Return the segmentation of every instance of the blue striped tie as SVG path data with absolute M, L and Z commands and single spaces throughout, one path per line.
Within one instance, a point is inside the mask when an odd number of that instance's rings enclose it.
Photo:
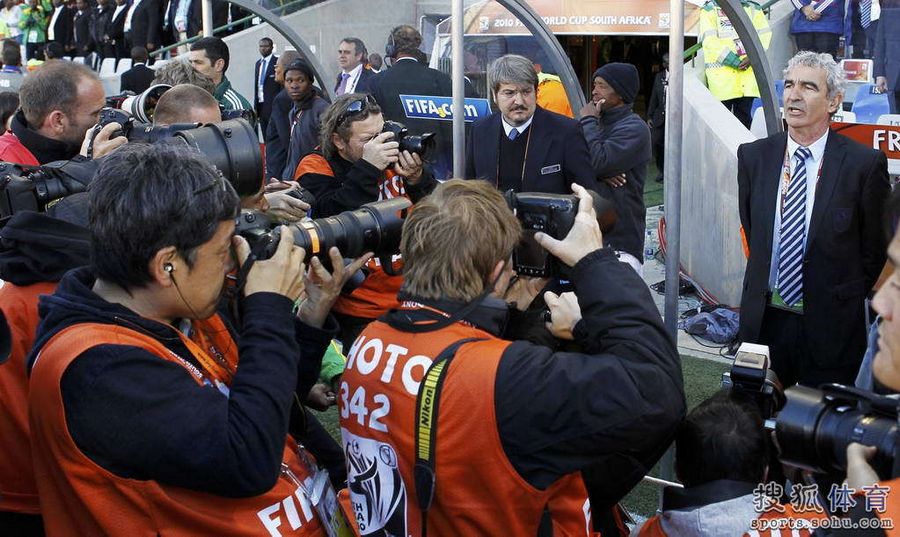
M 783 202 L 781 223 L 780 246 L 778 277 L 778 290 L 785 304 L 791 306 L 800 301 L 803 295 L 802 276 L 804 245 L 804 240 L 806 232 L 806 213 L 807 179 L 806 161 L 812 156 L 811 150 L 800 146 L 795 152 L 794 156 L 796 164 L 788 189 L 787 195 Z
M 869 27 L 872 21 L 871 16 L 872 0 L 860 0 L 860 19 L 861 25 L 865 30 Z

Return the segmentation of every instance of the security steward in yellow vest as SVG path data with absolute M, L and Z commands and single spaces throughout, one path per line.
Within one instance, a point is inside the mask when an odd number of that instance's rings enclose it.
M 750 113 L 753 97 L 759 97 L 759 91 L 744 44 L 740 40 L 732 23 L 714 0 L 710 0 L 702 7 L 698 24 L 699 41 L 702 45 L 707 83 L 710 92 L 719 100 L 749 129 L 751 120 Z M 767 49 L 771 40 L 771 31 L 766 16 L 756 2 L 742 0 L 742 6 L 758 33 L 763 46 Z

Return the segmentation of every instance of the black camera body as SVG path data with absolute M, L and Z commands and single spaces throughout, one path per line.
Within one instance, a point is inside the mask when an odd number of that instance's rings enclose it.
M 129 128 L 130 140 L 137 141 L 183 144 L 193 148 L 206 157 L 242 197 L 256 194 L 261 188 L 263 176 L 263 163 L 257 134 L 254 128 L 244 120 L 232 120 L 210 125 L 186 124 L 146 128 L 125 121 L 122 127 Z M 68 161 L 58 161 L 39 166 L 24 166 L 0 161 L 0 216 L 6 216 L 22 211 L 43 211 L 51 203 L 65 196 L 85 191 L 100 165 L 97 161 L 79 155 Z M 103 109 L 100 127 L 110 122 L 131 117 L 119 110 Z
M 877 451 L 870 464 L 882 479 L 888 479 L 898 475 L 898 439 L 898 399 L 878 395 L 851 387 L 834 384 L 826 384 L 817 389 L 801 386 L 793 386 L 786 391 L 787 402 L 776 418 L 775 430 L 782 462 L 805 470 L 843 476 L 847 470 L 846 450 L 848 445 L 853 442 L 876 447 Z
M 411 203 L 408 199 L 400 197 L 367 204 L 356 210 L 343 212 L 338 215 L 291 224 L 294 244 L 306 250 L 306 259 L 316 256 L 328 267 L 330 259 L 327 252 L 336 245 L 345 258 L 356 258 L 367 252 L 374 252 L 386 273 L 393 275 L 392 258 L 399 250 L 403 222 Z M 237 217 L 235 234 L 246 238 L 256 259 L 268 259 L 275 253 L 281 237 L 281 227 L 263 213 L 245 210 Z
M 568 278 L 570 269 L 539 245 L 534 238 L 535 233 L 542 232 L 560 241 L 568 234 L 574 224 L 578 210 L 579 198 L 574 195 L 560 195 L 534 192 L 528 193 L 519 193 L 509 190 L 504 195 L 508 205 L 521 223 L 523 230 L 523 236 L 513 253 L 513 263 L 515 272 L 520 276 Z M 608 232 L 615 223 L 616 214 L 611 202 L 603 198 L 593 191 L 589 191 L 593 199 L 595 209 L 602 233 Z
M 122 125 L 122 129 L 115 132 L 111 137 L 124 136 L 131 142 L 139 142 L 154 143 L 172 137 L 178 132 L 186 130 L 199 128 L 202 124 L 196 123 L 175 124 L 163 126 L 155 126 L 151 124 L 137 121 L 136 117 L 123 110 L 107 107 L 101 110 L 95 133 L 110 123 L 117 123 Z
M 435 146 L 434 133 L 424 133 L 420 135 L 416 135 L 410 134 L 407 128 L 402 124 L 398 122 L 387 120 L 384 124 L 382 132 L 390 132 L 394 134 L 394 141 L 398 142 L 400 151 L 409 151 L 410 153 L 417 154 L 424 160 L 430 155 Z
M 767 346 L 747 343 L 742 343 L 735 355 L 731 370 L 722 375 L 722 388 L 745 397 L 754 402 L 759 409 L 763 419 L 767 420 L 773 417 L 785 404 L 785 396 L 783 388 L 775 373 L 769 368 L 769 352 Z
M 0 217 L 5 217 L 23 211 L 44 211 L 49 204 L 67 195 L 85 191 L 99 166 L 97 162 L 79 155 L 68 161 L 55 161 L 42 166 L 26 166 L 0 161 Z

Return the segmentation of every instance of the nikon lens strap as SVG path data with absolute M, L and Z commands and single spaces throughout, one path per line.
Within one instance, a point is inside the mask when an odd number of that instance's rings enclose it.
M 437 434 L 437 419 L 442 386 L 451 362 L 459 348 L 466 343 L 485 340 L 485 338 L 465 338 L 452 344 L 441 352 L 432 363 L 419 386 L 416 404 L 415 443 L 416 453 L 416 460 L 414 468 L 414 482 L 417 500 L 421 510 L 421 537 L 427 537 L 427 513 L 433 501 L 436 486 L 435 457 Z

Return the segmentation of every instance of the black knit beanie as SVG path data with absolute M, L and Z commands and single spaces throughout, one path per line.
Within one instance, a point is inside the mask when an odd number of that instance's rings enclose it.
M 614 62 L 603 65 L 594 72 L 593 78 L 601 77 L 609 84 L 622 99 L 626 103 L 633 103 L 639 90 L 640 84 L 638 72 L 634 65 L 627 63 L 618 63 Z

